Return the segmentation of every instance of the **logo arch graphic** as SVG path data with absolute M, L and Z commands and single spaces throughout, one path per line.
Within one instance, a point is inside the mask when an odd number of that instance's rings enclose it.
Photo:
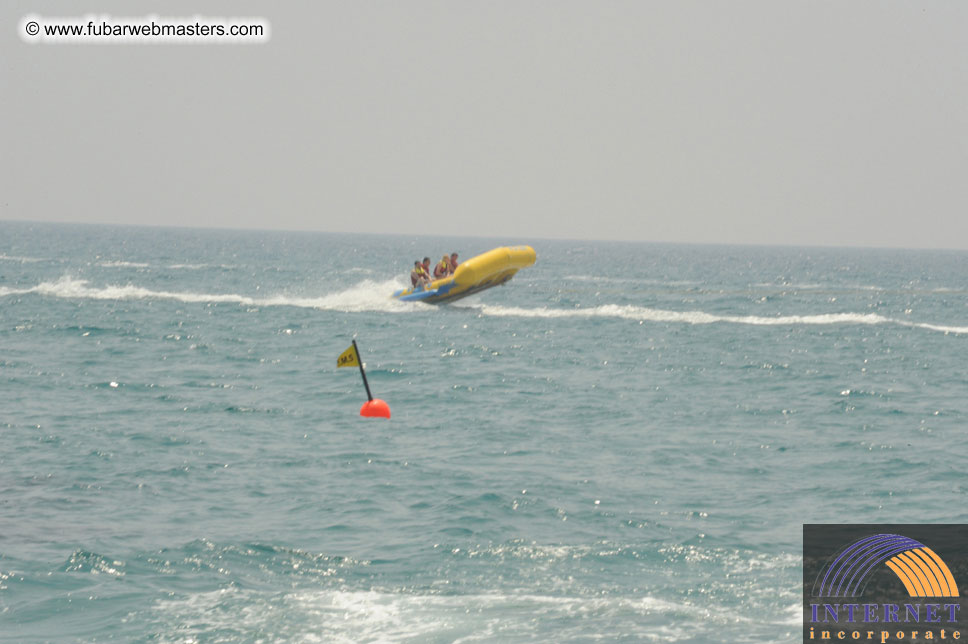
M 934 551 L 918 541 L 896 534 L 877 534 L 857 540 L 838 552 L 837 556 L 821 571 L 814 588 L 816 595 L 822 597 L 856 597 L 861 595 L 868 579 L 883 563 L 898 577 L 911 597 L 959 597 L 957 585 L 948 567 Z

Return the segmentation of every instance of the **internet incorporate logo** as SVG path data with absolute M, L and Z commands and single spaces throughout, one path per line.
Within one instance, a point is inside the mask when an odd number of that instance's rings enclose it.
M 911 597 L 959 597 L 957 585 L 948 567 L 934 551 L 918 541 L 896 534 L 876 534 L 856 541 L 845 548 L 825 570 L 822 578 L 818 578 L 818 587 L 815 594 L 820 597 L 856 597 L 861 595 L 866 581 L 880 564 L 884 564 L 897 575 Z
M 961 625 L 962 603 L 956 575 L 968 574 L 968 525 L 902 525 L 896 526 L 839 524 L 835 525 L 804 525 L 804 642 L 828 641 L 926 642 L 962 640 L 962 630 L 968 640 L 968 630 Z

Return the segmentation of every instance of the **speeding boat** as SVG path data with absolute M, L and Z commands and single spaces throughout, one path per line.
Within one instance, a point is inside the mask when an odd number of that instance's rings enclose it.
M 519 269 L 533 265 L 536 260 L 536 252 L 529 246 L 513 246 L 496 248 L 460 263 L 454 273 L 444 278 L 435 280 L 424 286 L 420 285 L 394 292 L 393 297 L 405 301 L 419 301 L 436 304 L 450 302 L 505 283 L 513 277 Z

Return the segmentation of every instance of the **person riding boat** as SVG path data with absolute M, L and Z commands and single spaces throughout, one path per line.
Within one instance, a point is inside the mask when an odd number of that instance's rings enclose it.
M 449 273 L 452 274 L 456 271 L 458 264 L 458 254 L 455 252 L 450 255 L 449 263 L 450 267 L 449 269 Z
M 419 260 L 415 260 L 414 264 L 414 268 L 411 274 L 411 281 L 414 288 L 418 286 L 424 286 L 430 282 L 430 277 L 424 267 Z
M 445 254 L 435 267 L 433 275 L 435 279 L 440 279 L 446 277 L 450 274 L 450 262 L 448 256 Z

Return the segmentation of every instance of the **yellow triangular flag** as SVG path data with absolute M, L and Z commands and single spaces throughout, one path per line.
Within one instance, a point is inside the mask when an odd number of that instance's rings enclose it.
M 337 367 L 351 367 L 359 365 L 359 357 L 354 345 L 352 345 L 340 355 L 337 362 Z

